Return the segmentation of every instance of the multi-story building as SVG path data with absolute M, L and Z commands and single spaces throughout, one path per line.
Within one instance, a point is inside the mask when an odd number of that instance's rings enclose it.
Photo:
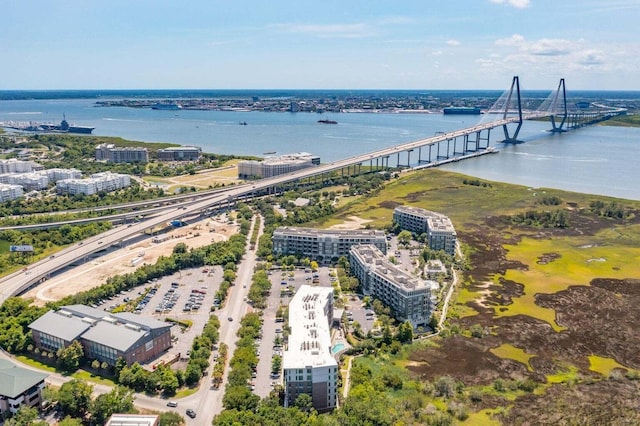
M 93 174 L 89 179 L 65 179 L 57 182 L 56 189 L 57 193 L 67 193 L 72 195 L 81 194 L 90 195 L 101 191 L 110 192 L 126 187 L 130 185 L 130 176 L 125 174 L 120 174 L 107 172 Z
M 72 169 L 52 168 L 53 169 L 48 169 L 37 172 L 40 174 L 46 175 L 50 182 L 56 182 L 60 180 L 67 179 L 80 179 L 82 176 L 82 172 L 76 169 Z
M 393 217 L 393 221 L 398 224 L 401 229 L 410 231 L 415 234 L 419 235 L 425 233 L 427 234 L 427 243 L 432 250 L 442 250 L 451 255 L 455 255 L 456 239 L 456 232 L 451 221 L 448 217 L 434 212 L 419 208 L 410 206 L 399 206 L 394 209 Z
M 330 329 L 333 319 L 333 288 L 302 285 L 289 304 L 289 324 L 291 331 L 288 342 L 288 346 L 283 356 L 284 384 L 285 393 L 284 402 L 286 408 L 294 405 L 298 396 L 305 393 L 311 397 L 314 408 L 319 412 L 324 412 L 332 410 L 337 407 L 337 388 L 338 365 L 332 354 Z
M 5 173 L 30 173 L 38 170 L 42 170 L 44 167 L 32 161 L 24 161 L 15 159 L 0 159 L 0 174 Z
M 241 179 L 258 179 L 270 177 L 293 172 L 302 169 L 315 166 L 320 164 L 320 157 L 308 153 L 303 152 L 297 153 L 267 157 L 263 161 L 249 160 L 238 162 L 238 177 Z
M 118 147 L 113 144 L 101 144 L 96 146 L 95 151 L 95 159 L 99 161 L 105 160 L 112 163 L 146 163 L 149 161 L 149 157 L 147 148 L 141 147 Z
M 337 261 L 342 256 L 348 256 L 350 248 L 355 245 L 364 244 L 371 244 L 379 248 L 382 252 L 386 253 L 387 242 L 383 231 L 375 230 L 327 230 L 310 228 L 288 227 L 280 227 L 273 231 L 272 241 L 274 255 L 298 255 L 312 258 L 322 263 L 329 263 Z
M 171 147 L 163 149 L 158 150 L 157 154 L 160 161 L 198 161 L 202 153 L 201 148 L 192 146 L 182 146 L 178 147 Z
M 359 245 L 351 248 L 350 255 L 350 266 L 351 272 L 359 281 L 363 289 L 364 294 L 373 296 L 381 300 L 384 304 L 392 309 L 396 318 L 401 321 L 409 321 L 414 328 L 428 325 L 431 314 L 435 306 L 435 291 L 439 287 L 435 281 L 425 281 L 410 275 L 390 262 L 382 252 L 372 245 Z
M 22 405 L 34 406 L 38 406 L 42 400 L 41 392 L 45 385 L 44 379 L 49 375 L 32 370 L 18 367 L 9 361 L 0 359 L 0 418 L 6 418 L 5 413 L 17 414 L 16 413 Z
M 0 202 L 3 202 L 15 199 L 23 196 L 24 192 L 22 186 L 0 183 Z
M 47 176 L 38 172 L 9 174 L 0 175 L 0 182 L 9 184 L 22 186 L 25 191 L 29 191 L 46 189 L 49 184 L 49 180 Z
M 168 349 L 171 345 L 170 324 L 128 313 L 108 314 L 101 310 L 81 305 L 62 306 L 58 311 L 50 311 L 29 325 L 34 343 L 37 348 L 48 351 L 56 351 L 67 346 L 76 340 L 82 344 L 85 357 L 91 360 L 96 359 L 101 362 L 106 362 L 110 365 L 115 365 L 118 358 L 123 358 L 129 365 L 135 362 L 143 363 L 155 358 Z

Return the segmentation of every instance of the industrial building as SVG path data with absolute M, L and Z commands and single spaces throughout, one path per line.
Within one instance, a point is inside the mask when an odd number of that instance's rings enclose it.
M 129 366 L 135 362 L 143 363 L 155 358 L 171 347 L 170 324 L 128 313 L 108 314 L 101 310 L 81 305 L 70 305 L 62 307 L 56 311 L 50 311 L 29 325 L 35 346 L 41 350 L 54 351 L 66 347 L 76 340 L 82 344 L 84 351 L 85 358 L 95 360 L 114 366 L 118 358 L 123 358 Z
M 238 163 L 238 177 L 241 179 L 258 179 L 271 177 L 293 172 L 302 169 L 315 166 L 320 164 L 320 157 L 304 152 L 296 153 L 277 156 L 270 156 L 261 161 L 251 160 L 242 161 Z
M 456 232 L 451 221 L 448 217 L 434 212 L 419 208 L 410 206 L 399 206 L 394 209 L 393 218 L 393 222 L 398 224 L 401 229 L 410 231 L 416 235 L 427 234 L 427 242 L 430 249 L 435 250 L 442 250 L 451 255 L 455 255 L 456 239 Z
M 283 356 L 284 384 L 285 393 L 284 402 L 285 407 L 294 406 L 297 397 L 302 394 L 307 394 L 311 397 L 314 408 L 319 412 L 326 412 L 336 408 L 338 399 L 338 365 L 332 353 L 330 330 L 333 313 L 333 288 L 302 285 L 289 304 L 289 324 L 291 328 L 287 349 Z
M 377 247 L 370 245 L 359 245 L 351 248 L 350 255 L 350 271 L 359 280 L 365 295 L 371 295 L 379 299 L 387 306 L 391 308 L 396 318 L 401 321 L 409 321 L 413 327 L 428 326 L 431 315 L 435 306 L 435 292 L 438 288 L 438 284 L 433 281 L 426 281 L 408 274 L 389 261 L 386 257 Z
M 274 230 L 272 238 L 274 255 L 293 255 L 309 257 L 321 263 L 329 263 L 337 261 L 342 256 L 349 256 L 349 251 L 352 246 L 362 244 L 372 244 L 386 254 L 387 242 L 384 232 L 379 230 L 342 230 L 289 227 L 280 227 Z

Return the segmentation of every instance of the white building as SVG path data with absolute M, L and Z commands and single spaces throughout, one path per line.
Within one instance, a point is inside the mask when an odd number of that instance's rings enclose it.
M 31 173 L 31 172 L 43 169 L 44 167 L 32 161 L 24 161 L 15 159 L 4 159 L 0 160 L 0 173 Z
M 9 184 L 22 186 L 24 190 L 28 191 L 37 190 L 42 190 L 47 188 L 49 184 L 49 179 L 47 176 L 37 172 L 30 173 L 26 173 L 14 174 L 3 175 L 0 181 L 4 183 L 5 182 Z
M 257 179 L 271 177 L 296 171 L 302 169 L 315 166 L 320 164 L 320 157 L 305 152 L 267 157 L 263 161 L 249 160 L 238 162 L 238 177 L 241 179 Z
M 393 222 L 397 223 L 401 229 L 410 231 L 415 234 L 419 235 L 423 233 L 427 233 L 427 242 L 431 250 L 444 250 L 447 254 L 454 255 L 456 243 L 456 232 L 450 219 L 446 216 L 434 212 L 419 208 L 410 206 L 399 206 L 394 209 L 393 218 Z
M 0 202 L 3 202 L 15 199 L 23 196 L 24 192 L 22 187 L 18 185 L 4 184 L 0 182 Z
M 351 247 L 360 244 L 373 244 L 386 254 L 387 243 L 384 231 L 374 230 L 347 230 L 321 229 L 294 227 L 280 227 L 275 229 L 272 236 L 273 252 L 277 255 L 300 255 L 312 258 L 322 263 L 336 262 L 341 256 L 348 256 Z
M 390 262 L 382 252 L 372 245 L 359 245 L 351 248 L 350 257 L 350 266 L 351 272 L 359 281 L 363 289 L 364 294 L 373 296 L 379 299 L 387 306 L 391 308 L 396 318 L 401 321 L 409 321 L 415 329 L 420 326 L 427 326 L 436 302 L 435 293 L 439 285 L 433 281 L 426 281 L 405 272 Z
M 301 394 L 308 394 L 311 398 L 315 409 L 320 412 L 330 411 L 336 408 L 338 399 L 337 392 L 338 365 L 332 354 L 330 330 L 333 312 L 333 289 L 325 287 L 315 287 L 303 284 L 289 304 L 289 324 L 291 331 L 288 343 L 288 347 L 283 356 L 284 382 L 285 395 L 284 402 L 285 407 L 294 406 L 297 397 Z
M 71 195 L 83 194 L 86 195 L 91 195 L 101 191 L 110 192 L 126 187 L 130 185 L 130 175 L 118 174 L 109 172 L 95 173 L 88 179 L 65 179 L 57 182 L 56 189 L 58 193 L 67 193 Z
M 50 181 L 55 183 L 60 180 L 67 179 L 80 179 L 82 176 L 82 172 L 76 169 L 72 169 L 52 168 L 53 169 L 48 169 L 37 172 L 40 174 L 46 175 Z

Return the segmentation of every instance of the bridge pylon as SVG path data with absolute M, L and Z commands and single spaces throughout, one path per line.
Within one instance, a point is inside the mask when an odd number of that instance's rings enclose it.
M 505 138 L 504 143 L 517 143 L 522 142 L 517 140 L 518 135 L 523 123 L 523 116 L 522 109 L 521 96 L 518 76 L 514 76 L 512 82 L 510 90 L 505 104 L 505 108 L 503 114 L 503 119 L 507 119 L 512 98 L 514 94 L 514 88 L 517 99 L 518 124 L 514 133 L 510 136 L 507 124 L 502 125 L 503 129 Z
M 550 108 L 551 112 L 550 119 L 552 126 L 551 132 L 558 133 L 566 131 L 563 127 L 565 125 L 568 115 L 566 93 L 565 82 L 564 78 L 561 78 L 553 100 Z M 563 102 L 562 111 L 563 109 L 562 119 L 559 125 L 556 124 L 555 115 L 560 97 L 560 94 L 562 94 L 562 104 Z

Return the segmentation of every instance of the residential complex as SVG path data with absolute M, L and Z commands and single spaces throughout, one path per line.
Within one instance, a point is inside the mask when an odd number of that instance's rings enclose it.
M 414 328 L 428 325 L 431 314 L 435 306 L 435 292 L 439 285 L 433 281 L 426 281 L 408 274 L 390 262 L 378 248 L 372 245 L 359 245 L 351 248 L 350 255 L 350 266 L 351 272 L 359 281 L 363 289 L 364 294 L 373 296 L 381 300 L 384 304 L 392 309 L 397 319 L 401 321 L 409 321 Z
M 0 174 L 0 183 L 4 184 L 19 185 L 26 191 L 40 190 L 47 189 L 50 183 L 54 183 L 63 179 L 68 179 L 79 178 L 83 175 L 81 171 L 74 169 L 65 169 L 53 168 L 55 169 L 37 170 L 29 172 L 22 172 L 4 173 Z
M 280 227 L 273 231 L 272 241 L 274 255 L 299 255 L 312 258 L 321 263 L 329 263 L 337 261 L 342 256 L 349 256 L 349 251 L 352 246 L 362 244 L 372 244 L 386 254 L 387 242 L 384 232 L 379 230 L 341 230 L 288 227 Z
M 149 161 L 149 157 L 147 148 L 139 147 L 118 147 L 113 144 L 105 144 L 96 145 L 95 152 L 95 159 L 99 161 L 105 161 L 113 163 L 146 163 Z
M 89 195 L 97 193 L 101 191 L 109 192 L 129 186 L 131 177 L 129 175 L 106 172 L 93 174 L 89 179 L 67 179 L 59 181 L 56 186 L 56 190 L 58 194 L 66 193 L 72 195 L 80 194 Z
M 302 394 L 308 394 L 311 398 L 315 409 L 319 412 L 327 412 L 337 407 L 337 387 L 338 365 L 332 354 L 330 330 L 333 318 L 333 288 L 302 285 L 289 304 L 289 325 L 291 329 L 288 343 L 288 347 L 283 356 L 284 384 L 285 393 L 284 406 L 289 407 L 294 405 L 297 397 Z
M 271 177 L 296 171 L 302 169 L 315 166 L 320 164 L 320 157 L 308 153 L 303 152 L 297 153 L 267 157 L 261 161 L 252 160 L 242 161 L 238 163 L 238 177 L 241 179 L 257 179 Z
M 170 324 L 128 313 L 108 314 L 101 310 L 81 305 L 62 306 L 58 311 L 50 311 L 29 325 L 35 345 L 39 349 L 49 351 L 56 351 L 67 346 L 76 340 L 82 344 L 85 357 L 90 360 L 97 360 L 114 366 L 118 358 L 122 358 L 129 364 L 136 362 L 143 363 L 153 359 L 168 349 L 171 345 Z
M 0 202 L 9 201 L 18 198 L 22 196 L 24 192 L 22 186 L 19 185 L 15 185 L 0 183 Z
M 202 154 L 202 149 L 198 147 L 190 146 L 181 146 L 179 147 L 171 147 L 163 149 L 158 150 L 157 154 L 160 161 L 198 161 Z
M 44 167 L 32 161 L 24 161 L 15 159 L 0 159 L 0 174 L 9 173 L 30 173 L 38 170 L 42 170 Z
M 48 374 L 41 373 L 30 369 L 21 368 L 6 360 L 0 359 L 0 419 L 5 418 L 5 413 L 9 412 L 15 414 L 22 405 L 36 406 L 42 401 L 41 392 L 45 385 L 44 381 Z
M 428 247 L 433 250 L 442 250 L 451 255 L 455 255 L 456 239 L 456 232 L 449 218 L 443 215 L 420 208 L 409 206 L 399 206 L 394 209 L 393 218 L 393 222 L 397 223 L 401 229 L 410 231 L 415 234 L 420 235 L 426 232 Z

